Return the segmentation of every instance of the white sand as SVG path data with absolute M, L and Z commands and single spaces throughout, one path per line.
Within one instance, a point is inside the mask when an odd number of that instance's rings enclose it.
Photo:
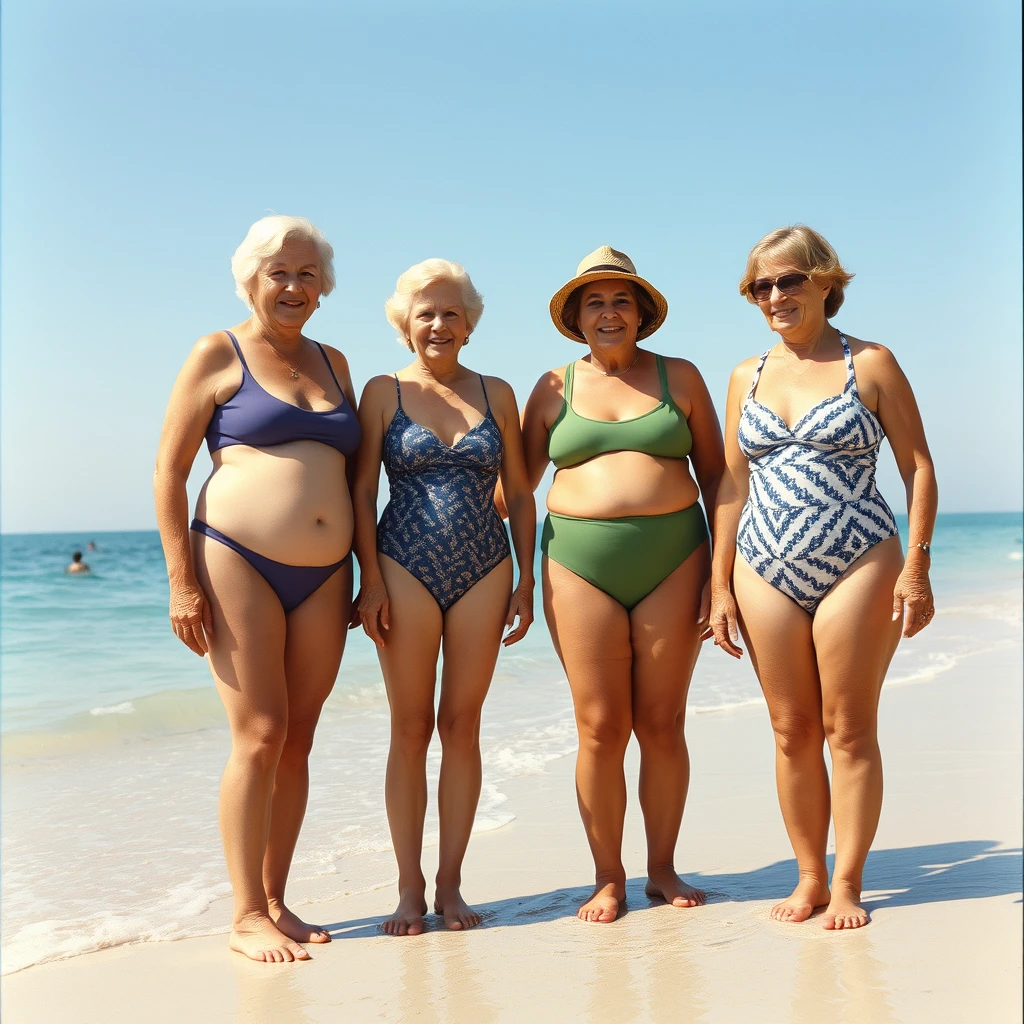
M 432 928 L 419 938 L 387 938 L 376 927 L 394 905 L 390 888 L 299 909 L 309 919 L 330 924 L 336 940 L 328 947 L 312 947 L 314 962 L 270 966 L 250 963 L 227 950 L 224 936 L 116 948 L 26 970 L 3 978 L 3 1024 L 166 1022 L 508 1021 L 677 1022 L 865 1022 L 1001 1022 L 1021 1020 L 1021 895 L 1022 783 L 1021 646 L 1015 644 L 966 659 L 932 682 L 883 691 L 881 739 L 886 768 L 886 806 L 865 876 L 873 923 L 856 933 L 827 933 L 815 919 L 798 926 L 772 923 L 767 911 L 793 884 L 795 869 L 774 794 L 772 739 L 764 707 L 691 717 L 688 727 L 694 775 L 676 864 L 688 879 L 713 893 L 710 905 L 686 911 L 652 903 L 643 896 L 644 837 L 634 798 L 628 816 L 624 855 L 629 878 L 629 912 L 612 926 L 583 925 L 574 908 L 589 891 L 591 865 L 573 794 L 571 757 L 507 786 L 515 823 L 471 841 L 463 892 L 484 914 L 485 926 L 461 935 Z M 631 748 L 627 769 L 635 793 L 636 755 Z

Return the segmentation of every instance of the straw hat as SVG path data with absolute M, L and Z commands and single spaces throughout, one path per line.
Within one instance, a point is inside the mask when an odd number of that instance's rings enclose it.
M 655 316 L 641 323 L 637 336 L 638 341 L 650 336 L 661 326 L 667 316 L 668 304 L 663 295 L 648 282 L 637 275 L 634 264 L 626 254 L 604 245 L 585 257 L 578 266 L 576 276 L 559 290 L 551 299 L 549 307 L 551 317 L 557 329 L 565 336 L 575 341 L 586 342 L 581 331 L 566 324 L 563 318 L 564 307 L 571 294 L 579 287 L 593 281 L 611 279 L 623 279 L 631 281 L 646 292 L 656 309 Z

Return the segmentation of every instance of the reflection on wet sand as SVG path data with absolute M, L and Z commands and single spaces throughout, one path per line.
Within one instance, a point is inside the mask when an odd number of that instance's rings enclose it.
M 269 965 L 249 962 L 236 954 L 231 954 L 238 993 L 237 1024 L 263 1024 L 271 1019 L 277 1024 L 312 1024 L 307 1011 L 314 1001 L 310 994 L 300 987 L 297 972 L 309 968 L 310 964 L 296 963 Z
M 885 971 L 882 964 L 873 954 L 873 944 L 869 932 L 862 930 L 856 934 L 838 936 L 833 933 L 808 935 L 799 942 L 793 992 L 791 1018 L 794 1024 L 817 1024 L 822 1021 L 830 1021 L 836 1024 L 897 1024 L 890 1001 L 891 993 L 884 979 Z

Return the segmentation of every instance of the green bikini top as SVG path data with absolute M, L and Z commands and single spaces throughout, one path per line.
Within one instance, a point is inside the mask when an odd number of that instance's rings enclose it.
M 692 449 L 692 436 L 685 416 L 671 397 L 664 360 L 660 355 L 655 355 L 656 362 L 662 387 L 662 401 L 656 408 L 638 417 L 619 421 L 596 420 L 580 416 L 571 408 L 575 362 L 566 367 L 562 410 L 549 432 L 548 456 L 558 469 L 575 466 L 601 454 L 617 451 L 635 451 L 657 457 L 686 458 Z

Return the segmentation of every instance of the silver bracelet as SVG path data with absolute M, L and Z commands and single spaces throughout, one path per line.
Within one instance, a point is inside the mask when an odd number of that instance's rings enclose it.
M 931 542 L 924 541 L 926 542 L 919 542 L 914 546 L 921 549 L 924 553 L 930 557 L 931 549 Z

